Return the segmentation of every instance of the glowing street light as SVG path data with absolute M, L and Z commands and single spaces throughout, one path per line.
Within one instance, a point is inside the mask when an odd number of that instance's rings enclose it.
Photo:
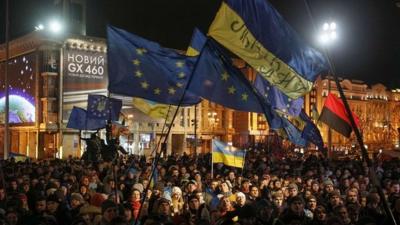
M 35 26 L 35 30 L 38 31 L 39 31 L 44 29 L 44 25 L 42 24 L 37 24 L 39 25 Z
M 323 24 L 322 29 L 322 30 L 318 36 L 318 41 L 322 44 L 326 45 L 331 43 L 337 39 L 338 37 L 336 30 L 337 28 L 337 24 L 334 22 L 327 23 L 327 22 Z
M 54 20 L 49 23 L 49 27 L 50 31 L 55 32 L 53 33 L 58 33 L 62 30 L 62 26 L 60 22 L 56 20 Z
M 61 32 L 63 29 L 63 25 L 60 21 L 56 20 L 53 20 L 49 22 L 47 26 L 46 26 L 42 24 L 38 24 L 35 28 L 36 31 L 48 30 L 52 33 L 56 34 Z

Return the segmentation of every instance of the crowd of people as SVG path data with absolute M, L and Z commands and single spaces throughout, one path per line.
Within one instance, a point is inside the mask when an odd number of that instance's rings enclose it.
M 310 155 L 306 157 L 302 155 L 284 154 L 276 155 L 259 148 L 248 149 L 244 169 L 228 167 L 221 164 L 215 164 L 211 175 L 211 154 L 203 154 L 192 156 L 185 154 L 168 156 L 159 160 L 151 178 L 153 161 L 152 157 L 120 155 L 119 160 L 90 162 L 71 158 L 63 160 L 55 159 L 51 160 L 16 162 L 12 159 L 2 162 L 0 194 L 0 224 L 15 225 L 87 225 L 180 224 L 205 224 L 218 225 L 223 224 L 312 225 L 391 224 L 390 219 L 384 212 L 381 199 L 375 186 L 371 184 L 368 167 L 360 161 L 348 160 L 334 161 L 325 159 L 320 155 Z M 400 161 L 394 160 L 383 162 L 375 162 L 374 166 L 395 219 L 400 223 Z

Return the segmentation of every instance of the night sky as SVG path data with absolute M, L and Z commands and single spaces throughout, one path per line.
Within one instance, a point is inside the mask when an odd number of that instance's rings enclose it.
M 337 74 L 342 77 L 358 79 L 373 83 L 380 82 L 392 88 L 400 88 L 400 8 L 396 7 L 396 0 L 272 0 L 270 1 L 307 43 L 317 47 L 316 36 L 316 29 L 320 28 L 323 22 L 334 19 L 338 25 L 339 40 L 330 48 L 331 55 Z M 181 49 L 186 49 L 189 42 L 192 31 L 195 26 L 206 32 L 222 0 L 172 0 L 168 1 L 160 0 L 88 0 L 87 35 L 105 37 L 105 27 L 107 23 L 122 28 L 151 40 L 156 41 L 167 47 Z M 10 0 L 11 6 L 11 31 L 12 37 L 17 37 L 27 33 L 40 21 L 44 21 L 57 13 L 52 4 L 55 0 Z M 4 41 L 4 0 L 0 0 L 1 4 L 0 19 L 0 42 Z M 306 2 L 308 4 L 311 14 L 307 11 Z

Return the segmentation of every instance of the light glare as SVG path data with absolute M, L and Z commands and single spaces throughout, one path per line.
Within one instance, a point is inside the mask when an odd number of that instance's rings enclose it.
M 55 33 L 57 33 L 61 31 L 62 27 L 60 23 L 61 22 L 55 21 L 51 21 L 49 25 L 50 30 Z
M 44 25 L 42 24 L 37 24 L 39 25 L 35 26 L 35 30 L 40 31 L 38 30 L 43 30 L 44 29 Z
M 329 24 L 328 23 L 324 23 L 323 28 L 324 31 L 327 31 L 329 28 Z
M 335 22 L 331 22 L 330 24 L 330 28 L 331 30 L 335 30 L 336 28 L 336 23 Z

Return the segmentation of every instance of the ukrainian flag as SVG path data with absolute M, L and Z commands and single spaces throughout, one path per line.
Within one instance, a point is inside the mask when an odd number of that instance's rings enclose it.
M 209 29 L 209 35 L 213 38 L 245 61 L 260 73 L 262 77 L 278 88 L 290 98 L 297 99 L 310 91 L 317 76 L 322 72 L 328 70 L 328 63 L 321 53 L 308 46 L 301 40 L 297 34 L 267 0 L 226 0 L 222 4 L 212 24 Z
M 245 151 L 241 149 L 238 149 L 223 142 L 216 140 L 212 139 L 212 157 L 213 163 L 222 163 L 228 166 L 243 168 L 244 167 L 245 155 Z
M 173 105 L 170 105 L 158 103 L 153 101 L 140 98 L 134 97 L 132 102 L 134 106 L 142 112 L 149 116 L 153 118 L 163 119 L 167 119 L 167 121 L 171 120 L 173 115 L 173 113 L 176 109 L 177 107 Z

